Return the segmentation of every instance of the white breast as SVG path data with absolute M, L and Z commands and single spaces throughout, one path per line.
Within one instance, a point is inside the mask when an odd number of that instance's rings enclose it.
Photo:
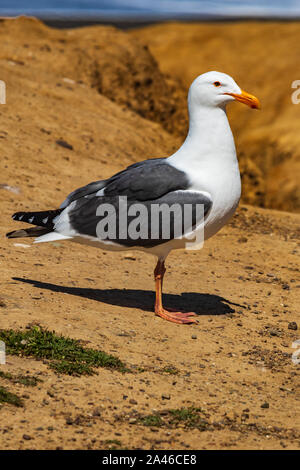
M 208 193 L 213 202 L 212 207 L 206 219 L 204 228 L 204 232 L 205 239 L 210 238 L 224 226 L 234 213 L 238 205 L 241 194 L 241 182 L 238 164 L 235 154 L 232 153 L 231 158 L 227 156 L 223 156 L 209 160 L 204 161 L 200 159 L 190 160 L 188 167 L 186 161 L 182 164 L 176 163 L 176 167 L 184 171 L 188 174 L 191 184 L 189 189 Z
M 190 189 L 209 193 L 213 203 L 205 222 L 205 240 L 215 234 L 232 216 L 238 204 L 241 193 L 241 181 L 233 136 L 228 121 L 225 109 L 214 107 L 209 108 L 198 106 L 190 106 L 190 127 L 188 135 L 180 149 L 168 159 L 169 163 L 186 173 L 191 185 Z
M 238 166 L 236 164 L 236 168 L 221 174 L 215 174 L 214 178 L 211 182 L 209 191 L 212 197 L 213 202 L 211 210 L 206 220 L 204 229 L 205 235 L 205 239 L 209 238 L 217 232 L 227 223 L 234 213 L 238 205 L 241 194 L 241 181 Z

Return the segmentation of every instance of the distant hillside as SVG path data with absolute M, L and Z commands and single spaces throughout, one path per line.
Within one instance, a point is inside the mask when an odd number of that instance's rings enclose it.
M 150 50 L 158 62 L 162 72 L 180 80 L 185 90 L 196 76 L 208 70 L 219 70 L 232 75 L 241 87 L 259 97 L 262 102 L 262 111 L 254 112 L 237 104 L 230 106 L 229 113 L 239 153 L 244 182 L 243 198 L 245 202 L 262 206 L 300 212 L 300 206 L 300 105 L 292 105 L 291 96 L 293 91 L 291 87 L 293 80 L 300 80 L 299 56 L 300 52 L 300 22 L 269 22 L 236 22 L 232 23 L 200 23 L 192 24 L 166 23 L 132 31 L 131 35 L 149 45 Z M 186 131 L 183 125 L 182 134 Z

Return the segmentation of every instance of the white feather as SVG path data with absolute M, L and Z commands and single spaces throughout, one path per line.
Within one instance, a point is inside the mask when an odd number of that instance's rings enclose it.
M 34 242 L 35 243 L 49 242 L 52 241 L 63 240 L 72 239 L 72 237 L 71 236 L 67 236 L 56 232 L 50 232 L 50 233 L 43 235 L 35 239 Z

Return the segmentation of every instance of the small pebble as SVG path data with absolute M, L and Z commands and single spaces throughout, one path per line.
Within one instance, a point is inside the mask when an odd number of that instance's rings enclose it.
M 269 334 L 272 336 L 281 336 L 281 333 L 277 330 L 273 328 L 270 328 L 269 330 Z
M 129 424 L 135 424 L 137 421 L 137 419 L 135 418 L 130 418 L 129 420 Z
M 270 408 L 269 407 L 269 403 L 268 402 L 264 402 L 261 406 L 261 408 L 266 409 Z
M 161 398 L 164 400 L 170 400 L 170 398 L 171 398 L 169 394 L 162 394 Z
M 129 402 L 131 404 L 136 405 L 137 403 L 138 402 L 134 399 L 130 399 Z
M 95 417 L 97 417 L 101 416 L 101 413 L 99 408 L 95 408 L 93 411 L 92 415 Z
M 60 139 L 56 141 L 56 144 L 61 146 L 67 149 L 72 150 L 73 150 L 73 146 L 64 140 Z

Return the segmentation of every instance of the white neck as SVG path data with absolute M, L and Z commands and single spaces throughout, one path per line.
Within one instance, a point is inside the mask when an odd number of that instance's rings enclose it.
M 208 164 L 217 165 L 222 162 L 222 167 L 224 164 L 237 163 L 235 146 L 233 137 L 226 113 L 226 109 L 219 107 L 210 107 L 196 106 L 189 102 L 189 132 L 184 142 L 177 152 L 172 155 L 169 159 L 170 163 L 178 166 L 193 164 L 197 163 L 202 164 Z

